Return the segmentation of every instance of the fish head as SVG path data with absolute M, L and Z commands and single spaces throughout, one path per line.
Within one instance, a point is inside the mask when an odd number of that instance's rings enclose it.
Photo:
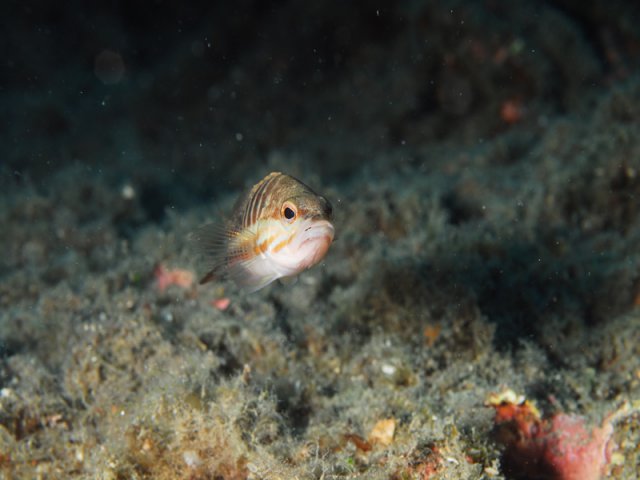
M 280 203 L 277 219 L 281 230 L 285 234 L 278 236 L 280 241 L 274 241 L 271 246 L 270 251 L 273 260 L 292 270 L 291 274 L 296 274 L 317 264 L 326 254 L 334 238 L 334 227 L 332 223 L 332 207 L 330 203 L 325 197 L 316 194 L 301 183 L 300 190 L 295 195 L 285 198 Z

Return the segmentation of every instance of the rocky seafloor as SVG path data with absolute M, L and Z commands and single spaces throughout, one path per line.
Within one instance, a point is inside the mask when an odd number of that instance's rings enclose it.
M 638 5 L 624 1 L 474 2 L 240 2 L 180 5 L 137 2 L 8 3 L 0 100 L 6 113 L 0 120 L 0 450 L 1 479 L 532 479 L 640 479 L 640 41 Z M 284 171 L 303 180 L 334 203 L 336 239 L 324 261 L 292 282 L 278 282 L 249 295 L 225 281 L 196 285 L 207 267 L 189 240 L 191 232 L 229 211 L 240 192 L 271 171 Z

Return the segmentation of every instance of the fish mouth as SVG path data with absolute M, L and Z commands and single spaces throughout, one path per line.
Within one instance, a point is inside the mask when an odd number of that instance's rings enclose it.
M 308 219 L 305 223 L 301 224 L 292 238 L 292 240 L 283 256 L 279 255 L 279 261 L 289 269 L 287 275 L 296 274 L 318 263 L 326 254 L 334 238 L 334 227 L 329 221 L 322 219 Z
M 329 221 L 323 220 L 316 220 L 301 231 L 301 240 L 298 251 L 304 256 L 304 260 L 300 262 L 299 267 L 304 268 L 309 268 L 319 262 L 326 254 L 334 238 L 334 227 Z
M 329 221 L 323 220 L 316 220 L 310 225 L 305 228 L 302 232 L 304 236 L 304 240 L 300 243 L 304 244 L 310 241 L 314 241 L 323 238 L 330 244 L 333 240 L 335 231 L 333 225 Z

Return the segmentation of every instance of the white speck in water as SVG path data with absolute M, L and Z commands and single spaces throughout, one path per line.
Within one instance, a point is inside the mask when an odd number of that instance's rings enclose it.
M 243 139 L 243 134 L 239 132 L 235 134 L 235 137 L 238 142 L 242 141 Z
M 385 375 L 390 376 L 394 375 L 396 373 L 397 369 L 396 367 L 390 364 L 383 364 L 381 368 L 382 371 Z
M 136 193 L 135 190 L 132 185 L 128 184 L 125 184 L 122 189 L 121 193 L 123 198 L 127 200 L 131 200 L 131 199 L 135 198 Z

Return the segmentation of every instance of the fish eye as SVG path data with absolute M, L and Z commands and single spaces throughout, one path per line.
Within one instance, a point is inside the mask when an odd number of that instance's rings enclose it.
M 297 208 L 293 204 L 289 202 L 285 202 L 282 207 L 281 215 L 288 221 L 290 222 L 294 220 L 296 218 L 297 214 Z
M 285 218 L 289 219 L 289 220 L 294 218 L 295 217 L 295 213 L 291 208 L 287 207 L 286 209 L 285 207 L 284 214 Z

